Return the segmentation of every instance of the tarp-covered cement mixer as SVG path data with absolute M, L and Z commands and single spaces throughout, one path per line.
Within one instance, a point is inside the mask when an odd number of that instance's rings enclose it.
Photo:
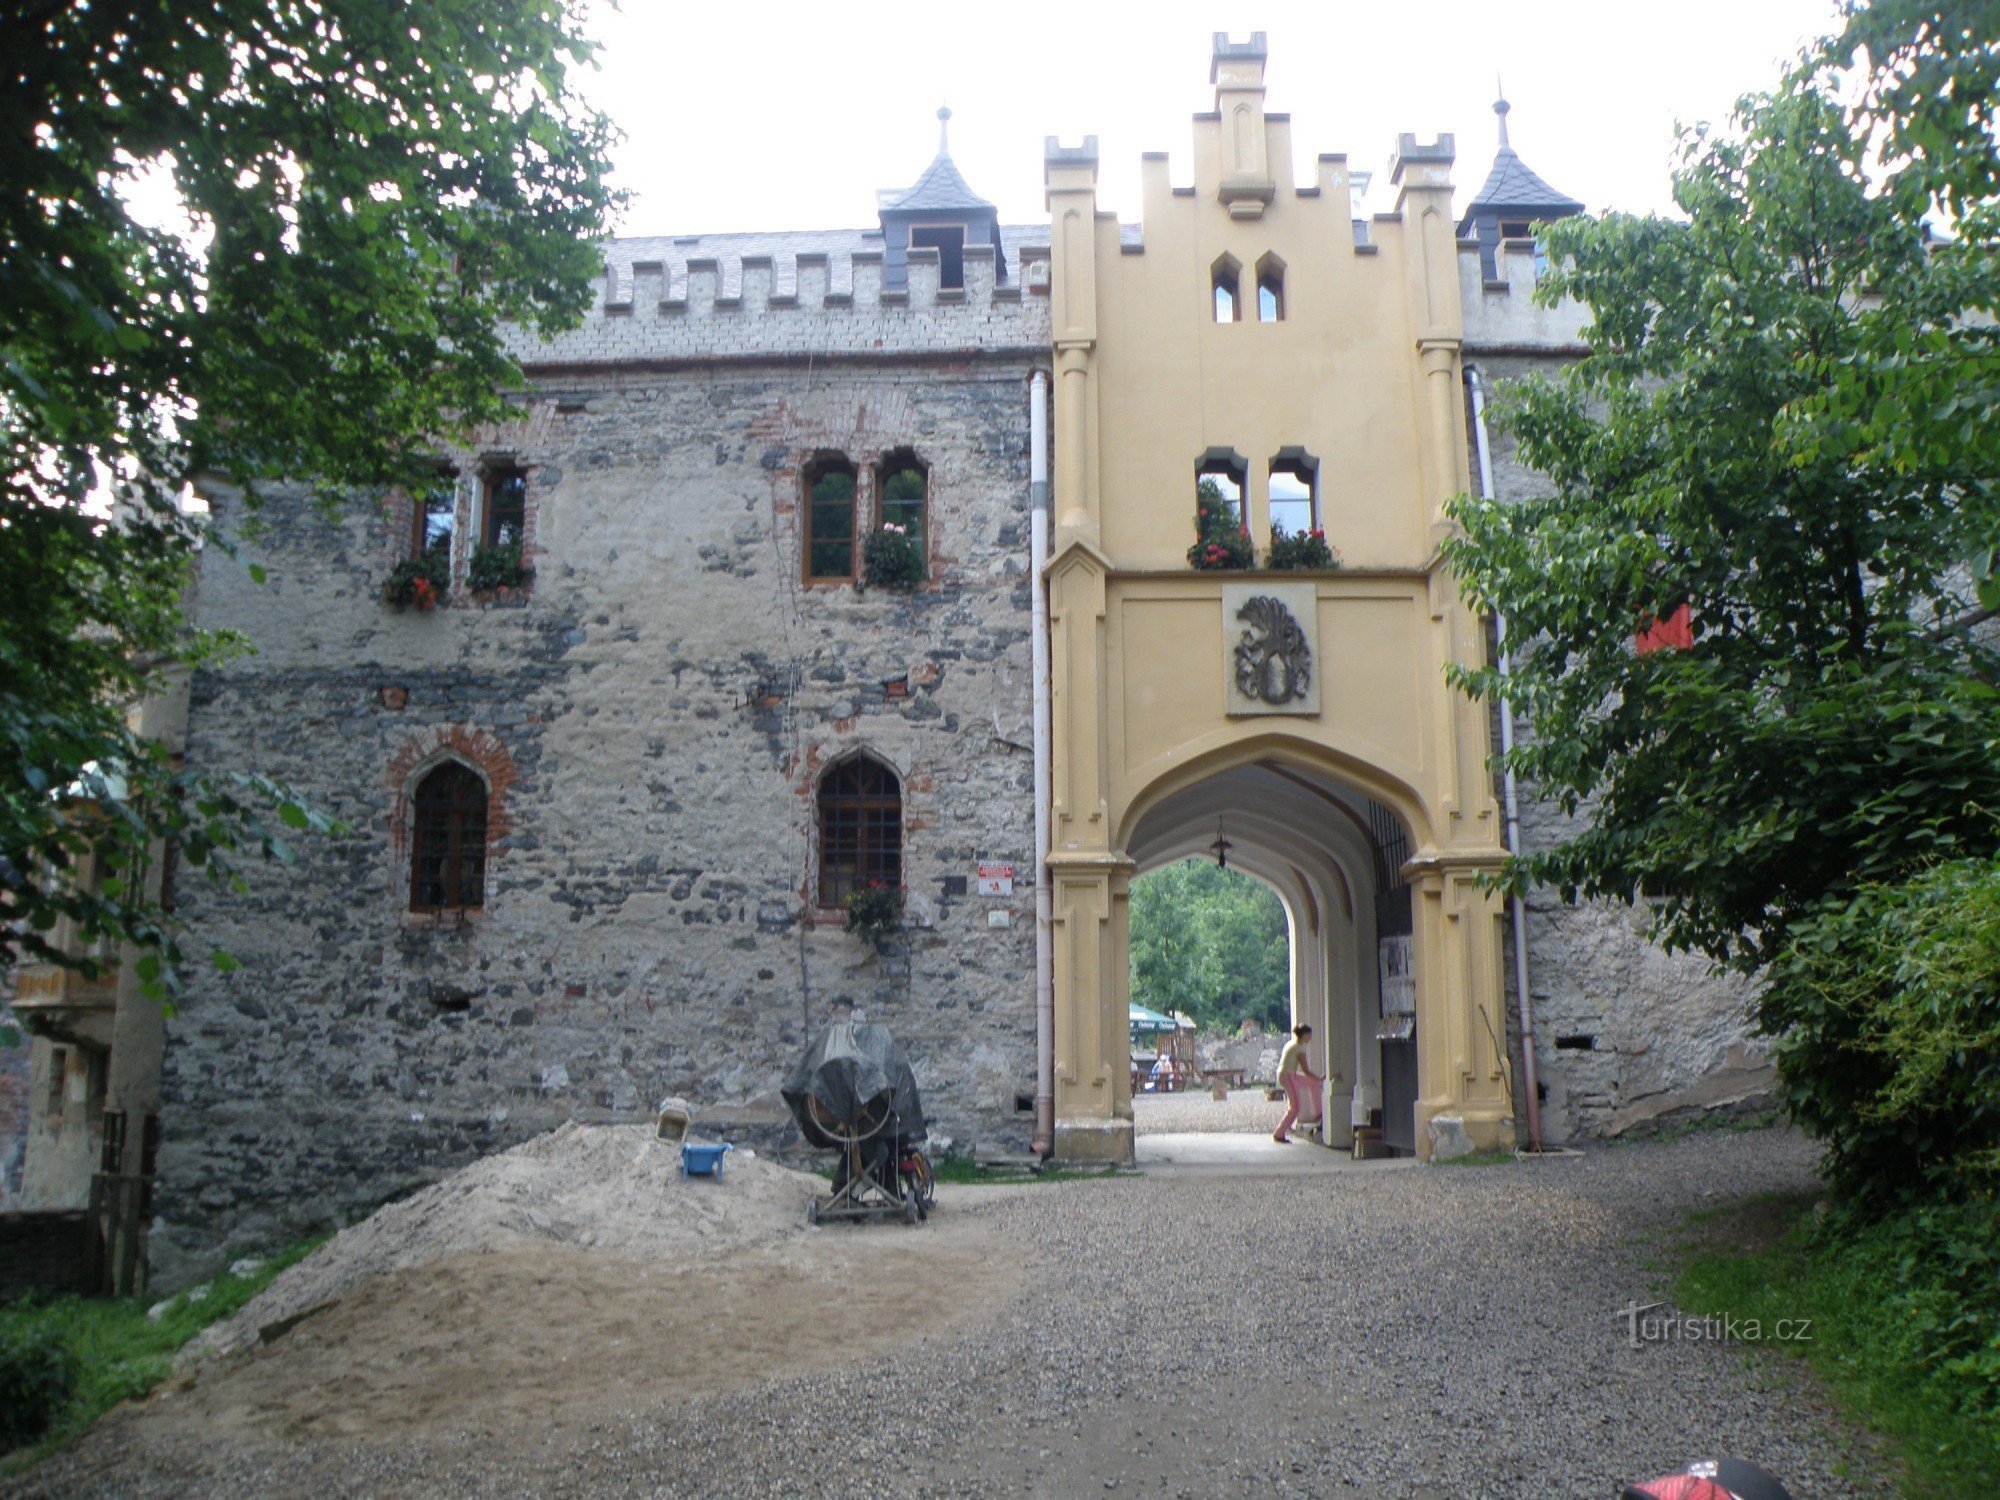
M 781 1091 L 804 1138 L 813 1146 L 838 1152 L 832 1194 L 811 1200 L 807 1214 L 813 1223 L 828 1218 L 870 1219 L 897 1214 L 912 1224 L 927 1215 L 933 1195 L 932 1171 L 921 1149 L 927 1130 L 914 1076 L 885 1027 L 863 1023 L 834 1023 L 813 1038 Z

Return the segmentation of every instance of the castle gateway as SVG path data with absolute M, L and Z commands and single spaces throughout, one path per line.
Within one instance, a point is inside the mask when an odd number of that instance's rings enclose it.
M 1145 159 L 1143 217 L 1136 238 L 1096 204 L 1096 146 L 1047 148 L 1055 453 L 1049 597 L 1053 675 L 1052 833 L 1057 1153 L 1064 1157 L 1130 1160 L 1132 1123 L 1127 1047 L 1126 895 L 1133 875 L 1211 847 L 1279 891 L 1292 924 L 1294 1013 L 1325 1041 L 1330 1134 L 1379 1111 L 1387 1140 L 1429 1156 L 1434 1130 L 1479 1147 L 1512 1141 L 1500 902 L 1476 883 L 1503 858 L 1484 712 L 1446 684 L 1446 664 L 1479 659 L 1484 638 L 1438 562 L 1447 499 L 1469 487 L 1458 258 L 1449 184 L 1452 144 L 1399 140 L 1395 212 L 1357 221 L 1346 158 L 1323 155 L 1300 177 L 1286 116 L 1266 114 L 1262 36 L 1214 51 L 1215 110 L 1195 118 L 1193 186 L 1173 186 L 1164 154 Z M 1322 535 L 1338 550 L 1339 570 L 1271 571 L 1272 549 L 1296 555 Z M 1259 566 L 1240 572 L 1229 564 L 1230 526 L 1246 529 Z
M 1287 118 L 1264 111 L 1264 38 L 1214 47 L 1215 110 L 1196 117 L 1191 185 L 1147 158 L 1141 222 L 1123 226 L 1096 202 L 1096 145 L 1046 151 L 1047 224 L 1010 225 L 962 179 L 946 147 L 862 229 L 616 239 L 583 325 L 550 339 L 512 335 L 528 379 L 520 419 L 439 454 L 431 486 L 331 516 L 302 488 L 269 496 L 257 532 L 201 554 L 195 618 L 257 647 L 207 664 L 147 721 L 192 770 L 273 774 L 345 824 L 235 891 L 182 881 L 179 919 L 241 967 L 197 974 L 171 1019 L 141 1000 L 135 978 L 23 967 L 15 1009 L 35 1034 L 23 1202 L 55 1209 L 89 1202 L 94 1167 L 156 1182 L 148 1240 L 158 1287 L 187 1283 L 241 1252 L 310 1233 L 567 1120 L 641 1121 L 663 1093 L 694 1099 L 705 1127 L 774 1146 L 787 1128 L 778 1086 L 814 1029 L 856 1013 L 889 1026 L 912 1058 L 941 1149 L 981 1145 L 1099 1161 L 1132 1157 L 1126 897 L 1134 875 L 1188 855 L 1226 860 L 1276 889 L 1290 917 L 1293 1013 L 1315 1026 L 1332 1144 L 1355 1122 L 1420 1157 L 1509 1142 L 1529 1104 L 1498 901 L 1479 882 L 1503 857 L 1484 715 L 1447 684 L 1486 644 L 1437 561 L 1448 497 L 1475 486 L 1517 496 L 1538 483 L 1477 420 L 1477 391 L 1576 352 L 1580 311 L 1534 307 L 1533 220 L 1576 210 L 1507 147 L 1454 224 L 1450 142 L 1401 137 L 1381 214 L 1343 157 L 1294 160 Z M 1528 910 L 1515 983 L 1532 982 L 1548 1139 L 1593 1136 L 1755 1095 L 1770 1075 L 1747 1041 L 1741 994 L 1652 947 L 1628 912 L 1550 903 Z M 847 930 L 851 896 L 901 887 L 900 924 L 877 946 Z M 1554 812 L 1530 801 L 1521 820 L 1531 842 L 1561 834 Z M 233 496 L 213 495 L 218 525 L 240 525 Z

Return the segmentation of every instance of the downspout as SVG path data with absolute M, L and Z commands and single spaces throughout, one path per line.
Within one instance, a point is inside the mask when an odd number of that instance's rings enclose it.
M 1523 1066 L 1523 1081 L 1530 1150 L 1540 1153 L 1543 1147 L 1534 1023 L 1530 990 L 1525 898 L 1516 893 L 1511 899 L 1515 976 Z M 1511 757 L 1516 732 L 1510 700 L 1504 696 L 1499 701 L 1505 840 L 1509 854 L 1518 858 L 1521 853 L 1517 787 Z M 1470 388 L 1481 494 L 1488 502 L 1496 498 L 1481 374 L 1476 366 L 1466 366 L 1466 379 Z M 1503 677 L 1512 670 L 1506 616 L 1495 611 L 1497 666 Z
M 1055 1151 L 1052 899 L 1047 864 L 1050 841 L 1051 767 L 1051 675 L 1047 592 L 1044 574 L 1048 559 L 1050 505 L 1047 373 L 1037 369 L 1030 378 L 1032 667 L 1033 683 L 1035 983 L 1036 1076 L 1034 1154 L 1047 1160 Z

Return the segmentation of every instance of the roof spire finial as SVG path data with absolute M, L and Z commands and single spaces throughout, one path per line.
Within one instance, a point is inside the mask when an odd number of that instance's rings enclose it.
M 941 106 L 937 112 L 937 117 L 940 122 L 940 139 L 939 150 L 940 154 L 948 154 L 948 132 L 949 122 L 952 116 L 952 112 L 948 106 Z
M 1498 119 L 1499 147 L 1502 151 L 1510 151 L 1511 147 L 1508 134 L 1507 117 L 1510 106 L 1504 95 L 1504 89 L 1497 74 L 1496 77 L 1496 101 L 1492 107 Z

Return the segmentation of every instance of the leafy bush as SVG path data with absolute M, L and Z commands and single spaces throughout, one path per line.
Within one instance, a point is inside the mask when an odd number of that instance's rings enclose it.
M 504 587 L 516 587 L 533 576 L 533 569 L 525 566 L 520 545 L 482 545 L 472 552 L 467 568 L 467 587 L 474 592 L 485 592 Z
M 892 934 L 901 929 L 905 895 L 903 887 L 871 881 L 855 889 L 847 898 L 847 928 L 871 946 L 878 947 Z
M 1937 865 L 1901 883 L 1864 885 L 1853 897 L 1794 927 L 1792 943 L 1776 962 L 1759 1008 L 1761 1027 L 1772 1036 L 1783 1094 L 1796 1119 L 1829 1146 L 1828 1179 L 1847 1196 L 1880 1206 L 1916 1195 L 1991 1194 L 2000 1187 L 2000 860 L 1963 859 Z
M 1341 564 L 1339 553 L 1326 542 L 1323 530 L 1316 528 L 1294 534 L 1274 524 L 1267 566 L 1275 570 L 1336 570 Z
M 53 1321 L 35 1320 L 0 1328 L 0 1453 L 9 1452 L 38 1440 L 52 1427 L 75 1393 L 79 1377 L 78 1362 Z
M 1197 483 L 1196 542 L 1187 552 L 1188 563 L 1197 570 L 1234 570 L 1251 568 L 1255 565 L 1254 549 L 1248 534 L 1243 530 L 1236 503 L 1230 500 L 1213 478 L 1203 478 Z
M 864 546 L 864 566 L 866 579 L 870 584 L 892 588 L 913 588 L 924 580 L 924 558 L 918 541 L 903 527 L 893 523 L 885 523 L 867 537 Z
M 427 554 L 399 562 L 392 571 L 383 591 L 385 601 L 400 608 L 407 607 L 428 610 L 443 600 L 449 590 L 450 580 L 449 559 L 443 555 Z
M 144 1300 L 64 1297 L 45 1302 L 0 1303 L 0 1451 L 41 1438 L 44 1452 L 72 1440 L 118 1403 L 142 1397 L 171 1374 L 175 1353 L 200 1330 L 238 1311 L 279 1274 L 325 1243 L 323 1237 L 297 1243 L 275 1254 L 247 1275 L 221 1274 L 206 1285 L 173 1298 L 151 1315 Z M 29 1406 L 17 1382 L 12 1350 L 53 1347 L 71 1368 L 68 1387 L 34 1429 L 25 1431 Z

